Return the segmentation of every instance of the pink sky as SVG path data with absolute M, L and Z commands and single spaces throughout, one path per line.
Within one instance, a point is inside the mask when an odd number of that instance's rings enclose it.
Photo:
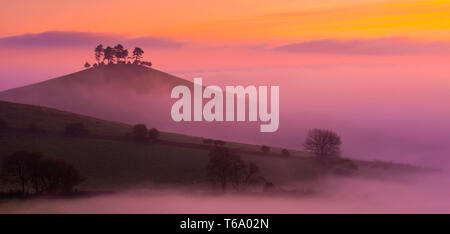
M 450 4 L 446 1 L 397 0 L 393 1 L 380 0 L 310 1 L 205 1 L 129 1 L 34 1 L 19 0 L 3 2 L 0 11 L 0 21 L 9 23 L 0 25 L 0 91 L 56 77 L 80 70 L 85 61 L 93 62 L 93 48 L 100 43 L 113 45 L 121 42 L 126 46 L 141 46 L 145 51 L 145 57 L 153 62 L 155 68 L 189 80 L 200 75 L 206 84 L 279 85 L 282 99 L 280 104 L 285 113 L 281 118 L 277 140 L 271 140 L 272 136 L 256 136 L 248 141 L 266 141 L 289 147 L 299 146 L 305 130 L 315 127 L 332 128 L 343 134 L 345 152 L 353 157 L 421 163 L 432 157 L 437 163 L 450 153 L 446 139 L 450 139 L 450 110 L 447 106 L 450 95 L 450 76 L 448 70 L 450 46 L 449 16 Z M 287 129 L 286 125 L 293 125 L 293 129 Z

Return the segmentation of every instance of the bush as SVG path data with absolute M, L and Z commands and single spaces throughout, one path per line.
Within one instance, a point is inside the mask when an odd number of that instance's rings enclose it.
M 65 134 L 73 136 L 85 136 L 89 135 L 89 132 L 87 128 L 86 129 L 83 123 L 70 123 L 65 126 Z
M 148 136 L 151 141 L 157 141 L 160 134 L 160 133 L 157 129 L 153 128 L 152 129 L 148 131 Z
M 133 136 L 135 140 L 142 140 L 146 139 L 148 132 L 148 130 L 145 124 L 135 124 L 133 128 Z

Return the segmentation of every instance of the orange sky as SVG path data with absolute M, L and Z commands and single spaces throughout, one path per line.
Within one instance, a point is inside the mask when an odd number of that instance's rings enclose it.
M 450 1 L 436 0 L 397 0 L 393 1 L 379 0 L 311 0 L 307 1 L 289 0 L 268 1 L 260 0 L 190 0 L 159 1 L 139 0 L 79 0 L 75 1 L 29 0 L 18 0 L 12 1 L 0 0 L 0 37 L 29 33 L 37 33 L 50 30 L 71 31 L 110 32 L 141 36 L 146 35 L 171 37 L 180 40 L 227 43 L 255 42 L 268 43 L 281 43 L 329 38 L 343 38 L 408 37 L 419 40 L 450 40 Z

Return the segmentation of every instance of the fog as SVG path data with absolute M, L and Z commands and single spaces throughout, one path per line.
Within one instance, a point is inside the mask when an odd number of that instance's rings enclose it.
M 274 133 L 259 133 L 259 123 L 232 123 L 224 126 L 220 123 L 175 123 L 170 116 L 170 108 L 174 100 L 170 100 L 170 88 L 164 87 L 157 91 L 157 85 L 146 86 L 139 82 L 111 84 L 105 83 L 94 85 L 90 83 L 70 90 L 68 84 L 54 89 L 58 92 L 50 93 L 46 89 L 29 98 L 31 104 L 43 105 L 105 119 L 135 124 L 141 122 L 160 130 L 260 145 L 264 144 L 296 149 L 301 149 L 307 131 L 312 128 L 327 128 L 336 131 L 342 138 L 344 156 L 367 160 L 381 160 L 444 168 L 450 165 L 448 140 L 450 136 L 450 111 L 448 107 L 450 88 L 446 57 L 425 55 L 401 56 L 324 55 L 277 52 L 245 48 L 186 48 L 182 50 L 156 50 L 151 54 L 156 68 L 190 81 L 195 77 L 202 77 L 205 85 L 256 85 L 280 85 L 280 129 Z M 33 55 L 32 59 L 42 61 L 29 69 L 23 69 L 21 62 L 24 56 L 18 56 L 5 62 L 6 69 L 0 73 L 4 78 L 0 84 L 4 89 L 79 70 L 79 63 L 92 49 L 66 52 L 71 55 L 59 61 L 44 62 L 53 55 Z M 147 93 L 141 91 L 148 88 Z
M 44 198 L 23 201 L 19 200 L 0 203 L 0 213 L 252 213 L 256 214 L 261 213 L 446 213 L 450 212 L 450 190 L 448 186 L 448 175 L 434 175 L 386 181 L 351 178 L 331 178 L 307 185 L 303 184 L 291 185 L 284 187 L 284 192 L 265 193 L 259 192 L 217 194 L 210 191 L 189 188 L 181 189 L 162 188 L 157 189 L 141 188 L 118 193 L 81 198 L 62 199 Z M 306 194 L 293 192 L 306 189 L 315 192 Z

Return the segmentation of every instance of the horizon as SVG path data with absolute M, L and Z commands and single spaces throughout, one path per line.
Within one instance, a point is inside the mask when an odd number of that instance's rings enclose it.
M 450 63 L 450 0 L 286 0 L 272 1 L 250 0 L 153 0 L 39 0 L 5 0 L 0 3 L 0 148 L 0 213 L 172 213 L 184 215 L 151 219 L 150 224 L 178 231 L 236 231 L 231 226 L 265 221 L 260 231 L 278 231 L 282 223 L 275 217 L 265 217 L 267 213 L 449 213 L 450 127 Z M 228 221 L 204 215 L 195 217 L 196 213 L 229 213 Z M 257 219 L 235 219 L 234 214 L 258 214 Z M 298 231 L 298 223 L 282 217 L 282 220 Z

